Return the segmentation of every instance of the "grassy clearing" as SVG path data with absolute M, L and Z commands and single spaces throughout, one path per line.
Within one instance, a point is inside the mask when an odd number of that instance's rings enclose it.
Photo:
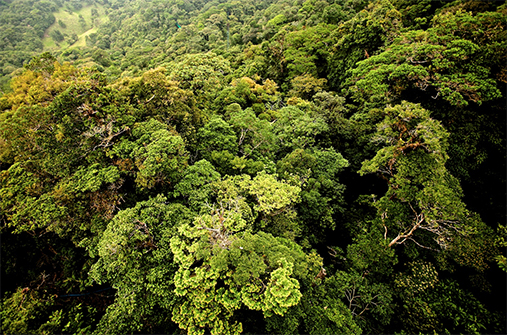
M 71 45 L 71 47 L 82 47 L 86 46 L 86 36 L 96 32 L 97 30 L 97 28 L 95 27 L 87 31 L 80 35 L 78 41 Z
M 97 31 L 97 27 L 108 20 L 104 7 L 100 5 L 95 4 L 91 5 L 86 5 L 78 11 L 71 11 L 66 8 L 60 8 L 58 12 L 53 13 L 57 21 L 50 27 L 46 31 L 43 39 L 44 51 L 48 51 L 64 49 L 71 47 L 81 47 L 86 45 L 86 36 L 91 34 Z M 65 38 L 63 42 L 56 42 L 52 37 L 52 35 L 56 30 L 60 31 Z M 92 17 L 92 11 L 94 8 L 97 12 L 98 16 Z

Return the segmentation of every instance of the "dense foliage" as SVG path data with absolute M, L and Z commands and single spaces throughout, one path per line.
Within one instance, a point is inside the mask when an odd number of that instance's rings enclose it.
M 506 160 L 507 6 L 501 2 L 412 0 L 270 0 L 262 1 L 138 0 L 70 1 L 0 0 L 0 65 L 3 72 L 0 102 L 0 195 L 2 296 L 1 323 L 4 334 L 43 334 L 66 333 L 124 334 L 132 333 L 251 334 L 506 333 L 506 197 Z

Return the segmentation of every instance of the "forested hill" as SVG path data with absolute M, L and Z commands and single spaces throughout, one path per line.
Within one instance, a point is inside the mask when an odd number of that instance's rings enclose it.
M 506 192 L 507 4 L 494 1 L 375 0 L 274 0 L 270 1 L 114 0 L 93 1 L 61 0 L 0 0 L 0 146 L 1 322 L 3 334 L 242 334 L 507 334 L 506 281 L 507 265 Z

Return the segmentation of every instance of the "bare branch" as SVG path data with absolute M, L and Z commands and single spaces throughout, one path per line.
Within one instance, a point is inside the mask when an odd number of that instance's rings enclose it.
M 241 129 L 241 134 L 240 138 L 238 142 L 238 146 L 240 146 L 242 143 L 244 139 L 246 134 L 249 130 L 250 129 Z
M 246 158 L 257 148 L 265 141 L 263 140 L 261 140 L 255 147 L 250 150 L 250 153 L 247 154 L 243 157 Z
M 424 215 L 422 212 L 419 216 L 418 214 L 419 220 L 414 226 L 413 224 L 413 226 L 409 232 L 405 234 L 399 233 L 398 236 L 391 241 L 388 246 L 390 247 L 394 245 L 395 244 L 401 244 L 409 237 L 413 234 L 416 229 L 420 227 L 421 224 L 424 220 Z M 403 239 L 401 242 L 398 240 Z
M 154 93 L 153 96 L 144 103 L 146 103 L 150 102 L 153 98 L 155 98 L 156 95 Z
M 418 61 L 414 61 L 412 56 L 411 58 L 410 56 L 410 58 L 407 59 L 410 60 L 412 64 L 424 64 L 429 62 L 428 60 Z

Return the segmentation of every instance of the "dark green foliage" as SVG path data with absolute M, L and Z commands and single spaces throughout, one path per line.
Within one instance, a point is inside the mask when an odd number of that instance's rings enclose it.
M 57 8 L 54 2 L 48 1 L 18 0 L 0 7 L 0 64 L 1 68 L 0 77 L 1 91 L 8 89 L 7 81 L 14 70 L 23 66 L 23 64 L 42 51 L 43 47 L 41 40 L 44 34 L 45 30 L 55 22 L 55 18 L 52 14 Z
M 51 36 L 55 42 L 62 42 L 64 40 L 64 36 L 62 34 L 59 30 L 54 30 L 53 32 L 52 30 Z
M 110 0 L 90 3 L 74 0 L 0 0 L 0 211 L 2 298 L 0 316 L 4 334 L 181 334 L 308 334 L 505 333 L 505 246 L 505 190 L 506 4 L 480 1 L 346 0 L 276 0 L 256 1 Z M 43 43 L 60 47 L 43 53 Z M 76 22 L 63 20 L 71 12 Z
M 106 314 L 101 320 L 96 331 L 97 334 L 114 334 L 145 330 L 149 331 L 154 325 L 148 320 L 152 316 L 165 326 L 168 331 L 173 331 L 175 325 L 171 323 L 169 311 L 175 303 L 175 298 L 173 292 L 173 281 L 168 279 L 173 277 L 176 270 L 176 265 L 172 263 L 172 253 L 170 247 L 170 239 L 178 232 L 178 227 L 173 225 L 177 222 L 181 224 L 190 220 L 191 212 L 182 205 L 175 204 L 165 205 L 166 199 L 162 196 L 158 196 L 147 201 L 137 203 L 134 207 L 125 210 L 118 213 L 105 230 L 98 244 L 97 251 L 99 259 L 93 266 L 90 272 L 90 279 L 100 283 L 107 283 L 113 286 L 117 291 L 115 302 L 107 308 Z M 156 315 L 158 313 L 166 314 L 164 316 Z
M 390 44 L 399 31 L 401 24 L 401 15 L 389 1 L 380 0 L 372 2 L 363 10 L 349 20 L 339 25 L 338 29 L 333 32 L 337 41 L 333 48 L 333 52 L 329 64 L 329 79 L 331 87 L 337 89 L 342 87 L 351 70 L 354 69 L 357 62 L 374 55 L 386 45 Z

